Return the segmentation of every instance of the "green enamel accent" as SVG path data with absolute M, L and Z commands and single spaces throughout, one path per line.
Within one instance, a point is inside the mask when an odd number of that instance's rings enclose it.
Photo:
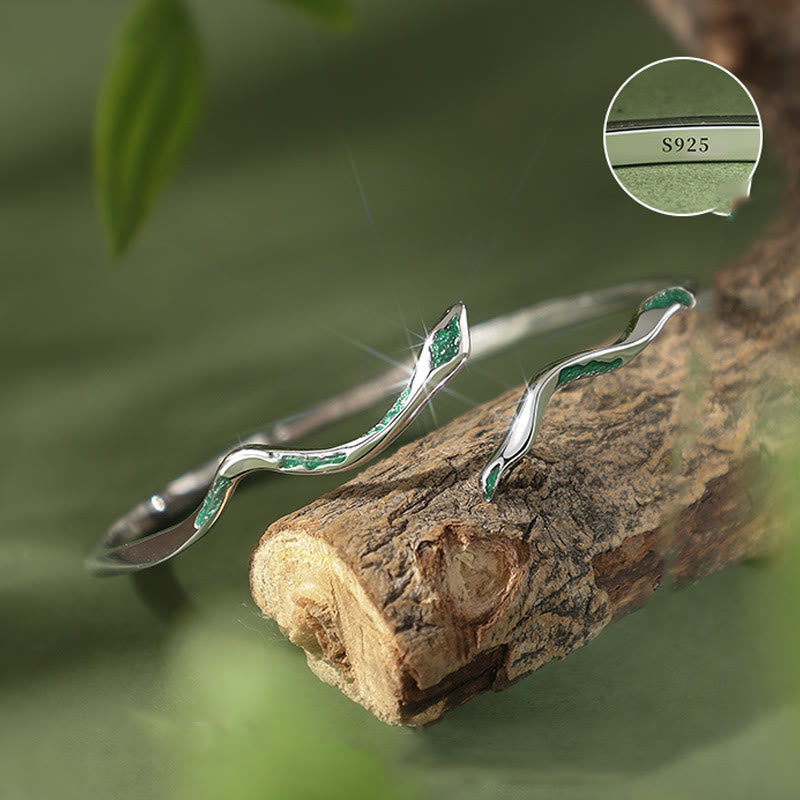
M 461 340 L 458 318 L 454 317 L 446 327 L 435 334 L 431 346 L 431 362 L 434 369 L 439 367 L 451 360 L 459 351 Z M 378 423 L 365 434 L 370 435 L 381 431 L 387 427 L 391 422 L 403 409 L 410 395 L 410 387 L 406 386 L 395 402 Z
M 196 529 L 201 528 L 208 520 L 213 518 L 218 512 L 233 481 L 227 477 L 218 476 L 214 480 L 193 523 Z
M 583 365 L 574 365 L 563 368 L 559 374 L 558 380 L 556 388 L 559 388 L 567 383 L 579 378 L 597 375 L 614 370 L 623 364 L 622 358 L 618 358 L 610 362 L 604 362 L 593 360 Z
M 410 394 L 410 388 L 406 387 L 389 410 L 388 410 L 384 416 L 373 428 L 368 431 L 367 435 L 373 434 L 382 430 L 399 414 L 408 398 Z
M 446 327 L 435 334 L 431 346 L 431 361 L 433 368 L 437 368 L 448 362 L 458 354 L 461 340 L 459 326 L 458 317 L 454 317 Z
M 347 453 L 343 452 L 335 453 L 328 456 L 314 457 L 307 457 L 306 464 L 309 469 L 315 469 L 322 466 L 338 465 L 343 463 L 347 457 Z
M 690 293 L 683 289 L 677 287 L 665 290 L 647 299 L 640 307 L 642 312 L 654 309 L 664 309 L 677 302 L 682 306 L 689 307 L 693 306 L 694 298 Z
M 655 309 L 664 309 L 675 303 L 678 303 L 686 307 L 692 307 L 694 300 L 693 295 L 687 291 L 679 287 L 673 287 L 673 288 L 665 290 L 645 300 L 631 319 L 620 337 L 616 340 L 615 345 L 625 341 L 635 328 L 641 314 L 647 311 Z
M 498 464 L 493 467 L 486 478 L 483 496 L 487 502 L 491 500 L 495 491 L 500 471 L 500 465 Z
M 344 451 L 326 456 L 317 456 L 298 454 L 285 455 L 280 458 L 277 466 L 281 469 L 286 469 L 300 467 L 312 471 L 323 466 L 342 464 L 346 460 L 347 455 Z

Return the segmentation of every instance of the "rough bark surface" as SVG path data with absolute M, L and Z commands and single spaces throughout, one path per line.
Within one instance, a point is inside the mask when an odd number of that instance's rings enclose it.
M 786 212 L 772 233 L 717 278 L 713 312 L 677 315 L 658 340 L 623 371 L 568 385 L 553 397 L 532 453 L 505 479 L 492 504 L 482 501 L 477 474 L 501 438 L 519 394 L 518 389 L 474 410 L 370 468 L 338 490 L 272 524 L 253 553 L 250 582 L 256 602 L 308 656 L 311 669 L 388 722 L 423 726 L 438 719 L 446 710 L 489 688 L 496 690 L 583 645 L 616 618 L 640 607 L 665 579 L 684 584 L 741 559 L 766 553 L 774 546 L 774 526 L 759 499 L 759 483 L 796 414 L 800 392 L 800 28 L 800 4 L 788 2 L 652 0 L 657 11 L 696 52 L 728 62 L 751 88 L 790 172 Z

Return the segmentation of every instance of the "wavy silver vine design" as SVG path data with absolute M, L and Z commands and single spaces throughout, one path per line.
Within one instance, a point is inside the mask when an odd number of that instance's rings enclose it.
M 341 472 L 362 465 L 382 452 L 407 426 L 438 390 L 460 370 L 471 353 L 471 339 L 465 306 L 459 302 L 447 310 L 426 337 L 406 386 L 382 418 L 361 437 L 332 448 L 313 450 L 287 449 L 252 440 L 230 451 L 212 464 L 191 471 L 168 483 L 167 491 L 143 501 L 113 524 L 86 564 L 92 574 L 105 575 L 137 571 L 165 562 L 207 534 L 219 518 L 242 477 L 260 471 L 305 475 Z M 572 380 L 611 371 L 633 359 L 660 331 L 668 319 L 681 308 L 695 306 L 695 297 L 688 289 L 677 286 L 654 293 L 639 305 L 625 332 L 613 345 L 572 356 L 543 369 L 527 386 L 504 442 L 481 473 L 480 484 L 485 499 L 491 501 L 501 477 L 527 453 L 536 436 L 544 410 L 554 391 Z M 599 315 L 621 303 L 639 284 L 631 284 L 606 292 L 552 301 L 475 327 L 476 348 L 488 353 L 529 334 L 553 309 L 576 320 Z M 170 525 L 194 506 L 184 501 L 191 497 L 203 499 L 183 521 Z M 333 416 L 327 406 L 323 417 Z
M 361 465 L 377 456 L 403 431 L 437 391 L 459 371 L 469 356 L 470 338 L 465 305 L 458 303 L 447 310 L 425 338 L 410 378 L 398 398 L 377 424 L 359 438 L 335 447 L 316 450 L 282 449 L 260 444 L 246 444 L 231 450 L 219 464 L 208 491 L 199 507 L 180 523 L 141 538 L 133 525 L 128 525 L 125 518 L 113 526 L 98 548 L 87 560 L 87 567 L 93 574 L 104 575 L 135 571 L 162 563 L 186 549 L 209 531 L 220 516 L 240 480 L 247 475 L 261 470 L 296 475 L 313 475 L 345 471 Z M 152 498 L 153 505 L 158 506 L 158 498 Z
M 661 291 L 649 297 L 640 304 L 622 335 L 614 344 L 568 357 L 545 367 L 529 382 L 519 403 L 504 441 L 484 468 L 480 477 L 480 484 L 484 499 L 490 502 L 501 478 L 524 457 L 534 442 L 545 410 L 552 395 L 560 387 L 574 380 L 611 371 L 629 362 L 654 340 L 669 319 L 682 308 L 693 308 L 696 302 L 694 294 L 684 287 L 676 286 Z

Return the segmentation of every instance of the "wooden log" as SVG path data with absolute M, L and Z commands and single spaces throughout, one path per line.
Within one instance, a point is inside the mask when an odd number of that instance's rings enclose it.
M 344 486 L 270 526 L 251 557 L 251 589 L 257 603 L 306 654 L 312 670 L 391 724 L 425 725 L 438 719 L 446 710 L 487 689 L 501 689 L 554 658 L 562 658 L 598 634 L 611 621 L 641 606 L 665 579 L 682 585 L 739 560 L 772 551 L 776 527 L 759 499 L 764 470 L 778 452 L 796 412 L 800 379 L 800 149 L 791 123 L 800 120 L 798 94 L 769 84 L 753 88 L 776 122 L 791 180 L 787 208 L 780 226 L 717 279 L 713 312 L 675 317 L 659 339 L 622 371 L 570 384 L 554 395 L 532 453 L 505 479 L 492 504 L 482 501 L 477 474 L 502 437 L 519 394 L 518 389 L 475 409 L 370 468 Z M 787 52 L 758 26 L 746 28 L 749 57 L 757 63 L 783 58 L 797 75 L 800 49 Z

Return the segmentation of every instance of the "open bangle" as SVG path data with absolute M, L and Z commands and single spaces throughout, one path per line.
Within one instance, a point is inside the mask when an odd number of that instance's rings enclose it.
M 571 296 L 550 299 L 477 325 L 468 331 L 465 310 L 461 303 L 449 309 L 428 335 L 416 364 L 400 364 L 380 376 L 247 437 L 241 445 L 181 475 L 115 521 L 85 563 L 90 572 L 97 575 L 112 575 L 138 571 L 159 564 L 183 551 L 208 532 L 218 518 L 240 478 L 256 470 L 306 475 L 339 472 L 361 465 L 378 454 L 398 436 L 430 398 L 460 369 L 469 353 L 472 361 L 488 356 L 527 337 L 557 330 L 619 311 L 665 284 L 663 280 L 645 279 Z M 311 451 L 286 450 L 281 447 L 326 425 L 361 411 L 397 390 L 405 381 L 406 387 L 380 422 L 364 436 L 338 447 Z

